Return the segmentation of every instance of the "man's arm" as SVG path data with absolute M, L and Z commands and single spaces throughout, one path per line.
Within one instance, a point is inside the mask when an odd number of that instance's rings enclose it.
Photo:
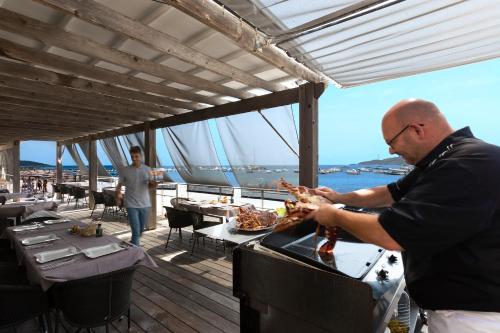
M 333 227 L 337 226 L 345 230 L 365 242 L 377 245 L 389 250 L 394 250 L 401 251 L 402 247 L 388 234 L 378 221 L 378 215 L 354 213 L 336 208 L 328 204 L 320 205 L 320 208 L 311 213 L 308 217 L 327 227 Z
M 367 189 L 362 189 L 346 193 L 339 193 L 326 187 L 310 190 L 315 194 L 323 196 L 333 203 L 339 203 L 347 205 L 362 207 L 368 207 L 372 208 L 377 207 L 386 207 L 391 205 L 394 201 L 390 192 L 387 186 L 380 186 Z
M 123 196 L 121 191 L 123 184 L 120 182 L 118 182 L 118 183 L 115 190 L 115 198 L 117 202 L 117 204 L 120 204 Z

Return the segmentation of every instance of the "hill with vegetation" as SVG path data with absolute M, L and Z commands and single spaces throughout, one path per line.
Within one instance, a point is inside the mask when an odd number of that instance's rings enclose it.
M 48 167 L 52 167 L 52 165 L 47 164 L 33 161 L 25 160 L 21 160 L 20 163 L 21 168 L 35 168 Z
M 407 164 L 402 157 L 398 156 L 399 157 L 394 157 L 383 159 L 378 159 L 360 162 L 359 164 L 366 165 L 396 165 Z

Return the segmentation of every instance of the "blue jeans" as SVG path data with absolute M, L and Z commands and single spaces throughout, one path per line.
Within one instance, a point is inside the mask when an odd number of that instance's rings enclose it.
M 140 237 L 148 222 L 149 210 L 150 210 L 149 206 L 144 208 L 126 208 L 128 216 L 129 223 L 131 228 L 132 235 L 131 242 L 132 243 L 137 246 L 140 246 Z

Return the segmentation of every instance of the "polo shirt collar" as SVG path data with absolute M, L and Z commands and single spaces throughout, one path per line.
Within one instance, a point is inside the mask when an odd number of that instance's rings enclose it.
M 469 126 L 463 128 L 458 130 L 451 134 L 442 141 L 427 155 L 421 160 L 416 164 L 416 167 L 424 169 L 434 160 L 450 146 L 450 145 L 458 142 L 465 138 L 474 138 Z

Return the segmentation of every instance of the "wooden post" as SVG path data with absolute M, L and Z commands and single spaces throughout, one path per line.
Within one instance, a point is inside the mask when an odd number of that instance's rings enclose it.
M 145 153 L 144 151 L 145 159 L 145 164 L 153 168 L 157 167 L 156 154 L 156 132 L 154 128 L 151 128 L 151 123 L 147 122 L 144 129 L 145 141 Z M 149 217 L 148 230 L 156 229 L 157 221 L 157 191 L 155 186 L 154 188 L 150 188 L 150 193 L 151 207 Z
M 60 185 L 63 181 L 63 177 L 62 158 L 62 149 L 63 147 L 59 141 L 58 141 L 56 145 L 56 176 L 55 183 Z M 58 199 L 62 198 L 61 197 L 60 191 L 57 195 L 57 199 Z
M 89 173 L 89 193 L 92 191 L 97 191 L 98 169 L 97 149 L 95 140 L 91 140 L 89 143 L 89 169 L 88 167 Z M 93 209 L 94 204 L 92 195 L 89 195 L 89 208 Z
M 16 139 L 13 143 L 13 178 L 12 177 L 13 185 L 13 192 L 15 193 L 19 193 L 21 188 L 20 180 L 20 141 Z M 15 201 L 19 201 L 19 199 L 15 199 Z
M 318 175 L 318 99 L 321 94 L 317 89 L 314 84 L 309 83 L 299 86 L 299 127 L 300 131 L 299 146 L 299 184 L 312 188 L 317 187 L 318 183 L 317 173 Z

